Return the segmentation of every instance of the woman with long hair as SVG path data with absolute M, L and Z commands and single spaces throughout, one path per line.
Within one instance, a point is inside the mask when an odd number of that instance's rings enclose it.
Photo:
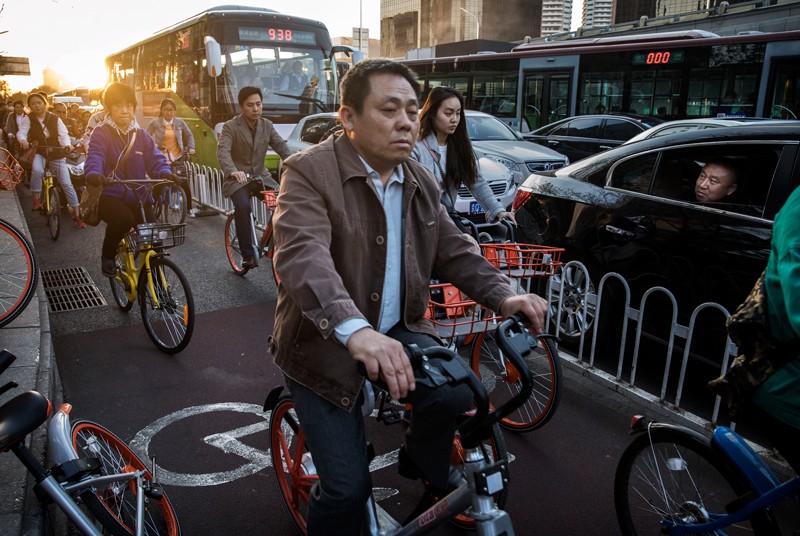
M 47 101 L 45 96 L 39 93 L 33 93 L 27 97 L 27 104 L 31 111 L 29 118 L 29 124 L 20 129 L 17 136 L 23 150 L 27 149 L 30 143 L 36 141 L 38 145 L 31 169 L 31 191 L 33 195 L 33 210 L 41 209 L 43 205 L 40 199 L 46 164 L 50 166 L 63 190 L 74 221 L 78 228 L 84 228 L 85 224 L 80 217 L 78 196 L 72 184 L 66 162 L 66 155 L 73 150 L 68 130 L 63 121 L 56 115 L 47 111 Z
M 442 202 L 452 215 L 458 187 L 463 183 L 485 210 L 488 222 L 492 222 L 501 219 L 508 219 L 516 223 L 514 214 L 506 210 L 496 198 L 486 180 L 482 177 L 472 145 L 467 133 L 466 120 L 463 114 L 464 100 L 461 94 L 455 89 L 441 86 L 431 90 L 420 112 L 420 131 L 419 140 L 414 149 L 411 156 L 430 170 L 439 181 L 442 188 Z
M 176 116 L 176 104 L 171 98 L 165 98 L 161 101 L 159 116 L 148 124 L 147 131 L 152 137 L 156 144 L 166 157 L 168 161 L 173 162 L 179 159 L 185 154 L 195 155 L 195 140 L 190 128 L 184 120 Z M 192 206 L 192 201 L 188 178 L 182 178 L 181 187 L 186 195 L 187 208 L 191 215 L 195 213 Z

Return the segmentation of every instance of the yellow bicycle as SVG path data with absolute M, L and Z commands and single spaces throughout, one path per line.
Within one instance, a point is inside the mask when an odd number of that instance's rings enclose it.
M 144 223 L 137 225 L 120 241 L 115 258 L 116 274 L 109 278 L 113 296 L 120 309 L 128 312 L 136 299 L 139 303 L 143 322 L 149 337 L 161 351 L 171 354 L 180 352 L 188 345 L 193 332 L 195 317 L 193 296 L 186 277 L 177 265 L 167 257 L 166 249 L 183 244 L 185 237 L 185 224 Z M 106 184 L 121 183 L 130 188 L 132 183 L 148 190 L 147 198 L 154 187 L 171 181 L 148 179 L 121 181 L 106 181 Z M 143 199 L 138 196 L 142 220 L 146 220 Z
M 45 165 L 45 173 L 42 182 L 42 209 L 50 235 L 53 240 L 58 240 L 60 233 L 60 212 L 61 210 L 59 193 L 56 184 L 55 176 L 48 165 Z

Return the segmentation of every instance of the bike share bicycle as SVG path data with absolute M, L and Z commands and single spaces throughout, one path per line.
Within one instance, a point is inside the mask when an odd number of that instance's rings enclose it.
M 171 155 L 166 151 L 172 174 L 179 178 L 181 184 L 169 184 L 162 187 L 153 207 L 157 222 L 175 224 L 184 223 L 188 212 L 189 196 L 189 186 L 192 172 L 191 157 L 187 151 L 176 159 L 172 159 Z M 164 152 L 164 147 L 158 148 Z
M 260 192 L 261 196 L 260 201 L 266 212 L 266 223 L 260 238 L 256 234 L 257 223 L 255 213 L 251 206 L 250 217 L 250 231 L 252 235 L 252 243 L 258 259 L 266 258 L 269 262 L 272 269 L 273 278 L 277 287 L 280 279 L 275 271 L 273 262 L 274 248 L 272 218 L 277 204 L 278 190 L 265 190 Z M 236 274 L 244 276 L 250 268 L 244 265 L 244 256 L 239 245 L 235 217 L 235 213 L 232 211 L 228 213 L 225 225 L 225 233 L 224 237 L 226 254 L 229 263 Z
M 454 348 L 468 347 L 467 358 L 475 374 L 481 379 L 489 392 L 491 404 L 499 406 L 517 394 L 521 388 L 520 373 L 507 359 L 495 339 L 498 316 L 475 303 L 453 286 L 446 284 L 432 284 L 428 315 L 444 340 L 451 341 Z M 485 258 L 509 278 L 520 292 L 527 292 L 535 280 L 547 278 L 556 273 L 561 264 L 562 248 L 514 242 L 514 226 L 505 220 L 491 224 L 475 224 L 463 218 L 463 223 L 477 241 Z M 561 368 L 555 337 L 541 335 L 536 349 L 526 356 L 526 361 L 534 387 L 527 401 L 500 420 L 500 427 L 515 432 L 531 432 L 543 426 L 554 416 L 560 398 Z
M 159 350 L 171 354 L 180 352 L 189 344 L 195 323 L 195 314 L 193 296 L 187 279 L 178 266 L 168 258 L 166 249 L 183 244 L 185 237 L 185 224 L 142 223 L 137 225 L 120 241 L 115 258 L 115 275 L 109 278 L 113 297 L 119 308 L 126 312 L 130 310 L 135 299 L 139 304 L 143 322 L 148 335 Z M 148 198 L 155 186 L 168 184 L 172 181 L 157 179 L 144 179 L 120 181 L 106 179 L 102 184 L 122 184 L 136 194 L 141 221 L 146 221 L 143 198 Z M 134 190 L 144 189 L 144 194 L 140 195 Z
M 24 311 L 33 298 L 38 279 L 38 268 L 32 245 L 22 232 L 8 221 L 0 219 L 0 327 L 7 325 Z M 3 159 L 0 163 L 0 187 L 6 190 L 12 190 L 21 182 L 24 172 L 14 157 L 4 149 L 0 148 L 0 155 Z
M 83 535 L 98 536 L 105 533 L 120 536 L 180 536 L 181 530 L 172 504 L 156 480 L 154 460 L 150 471 L 143 461 L 119 438 L 101 425 L 88 421 L 70 422 L 71 405 L 63 404 L 51 418 L 47 428 L 48 453 L 53 465 L 47 470 L 32 452 L 25 446 L 26 438 L 50 417 L 53 409 L 51 401 L 37 391 L 26 391 L 0 406 L 0 453 L 12 451 L 35 479 L 34 491 L 36 496 L 43 504 L 54 503 Z M 3 349 L 0 353 L 0 375 L 12 364 L 16 357 Z M 18 386 L 14 381 L 0 386 L 0 394 Z
M 521 316 L 516 315 L 499 323 L 497 340 L 510 362 L 519 370 L 522 387 L 515 397 L 499 407 L 491 409 L 487 392 L 480 380 L 453 350 L 443 347 L 434 347 L 423 350 L 413 347 L 406 348 L 419 381 L 462 383 L 468 386 L 473 393 L 476 409 L 459 427 L 454 452 L 461 452 L 460 463 L 466 482 L 409 522 L 402 526 L 378 506 L 374 496 L 365 504 L 367 525 L 362 533 L 370 535 L 412 535 L 428 533 L 443 523 L 465 514 L 474 521 L 474 526 L 480 536 L 505 534 L 510 536 L 514 534 L 510 516 L 497 505 L 497 497 L 505 493 L 508 480 L 508 463 L 496 450 L 493 457 L 488 453 L 484 442 L 492 437 L 498 421 L 528 399 L 532 386 L 524 358 L 536 344 L 536 339 L 524 327 Z M 294 413 L 292 397 L 281 394 L 283 387 L 277 387 L 270 392 L 265 403 L 265 411 L 271 411 L 270 426 L 271 456 L 279 488 L 286 507 L 299 532 L 306 534 L 305 517 L 312 486 L 318 481 L 312 455 L 306 448 L 302 426 Z M 372 412 L 368 404 L 374 397 L 365 392 L 365 412 Z M 434 362 L 428 359 L 441 358 Z
M 623 535 L 663 534 L 668 535 L 699 534 L 732 536 L 750 534 L 769 536 L 781 534 L 779 524 L 770 507 L 800 491 L 800 476 L 796 476 L 782 483 L 766 463 L 736 432 L 725 426 L 718 426 L 710 439 L 686 427 L 650 421 L 639 415 L 632 417 L 631 431 L 637 435 L 624 452 L 617 467 L 614 485 L 614 495 L 617 518 Z

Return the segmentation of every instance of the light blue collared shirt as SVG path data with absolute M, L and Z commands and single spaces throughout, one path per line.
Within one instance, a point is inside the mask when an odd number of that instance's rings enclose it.
M 377 329 L 380 333 L 385 333 L 401 320 L 402 299 L 401 295 L 402 283 L 402 209 L 404 176 L 402 166 L 398 165 L 393 172 L 384 190 L 379 174 L 361 158 L 378 193 L 386 216 L 387 226 L 386 246 L 387 254 L 379 325 Z M 353 333 L 370 325 L 364 318 L 352 318 L 341 323 L 335 327 L 334 334 L 338 341 L 346 345 L 349 338 Z

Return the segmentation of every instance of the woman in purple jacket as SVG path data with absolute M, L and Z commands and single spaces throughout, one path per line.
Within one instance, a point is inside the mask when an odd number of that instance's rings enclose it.
M 135 93 L 131 87 L 121 83 L 111 83 L 103 93 L 103 106 L 108 112 L 103 124 L 93 131 L 85 166 L 88 184 L 95 186 L 102 185 L 104 178 L 121 181 L 156 177 L 167 180 L 175 180 L 166 159 L 147 132 L 137 125 L 134 115 L 136 104 Z M 137 223 L 142 223 L 137 200 L 143 198 L 147 221 L 153 221 L 152 207 L 153 198 L 147 189 L 129 188 L 121 184 L 112 184 L 104 186 L 99 203 L 100 218 L 107 223 L 101 258 L 103 275 L 112 278 L 115 274 L 115 258 L 117 246 L 125 234 Z

